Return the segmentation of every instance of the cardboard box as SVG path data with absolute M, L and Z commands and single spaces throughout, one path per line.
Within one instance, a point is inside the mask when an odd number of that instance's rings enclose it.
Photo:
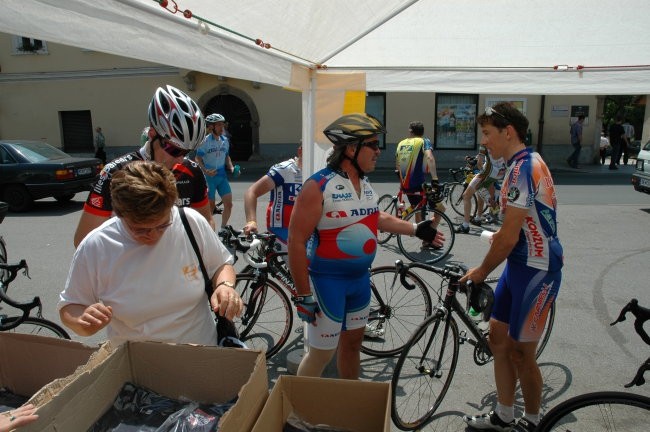
M 0 387 L 6 388 L 15 394 L 29 398 L 45 385 L 57 379 L 70 375 L 81 365 L 85 364 L 89 358 L 98 349 L 77 342 L 57 338 L 5 332 L 0 332 Z
M 89 360 L 87 364 L 77 370 L 73 376 L 54 382 L 35 395 L 30 401 L 38 406 L 39 420 L 20 431 L 64 431 L 68 432 L 87 431 L 111 406 L 125 383 L 130 382 L 170 398 L 191 400 L 206 403 L 225 403 L 238 396 L 238 402 L 221 418 L 219 430 L 223 432 L 247 432 L 251 430 L 268 396 L 268 382 L 265 355 L 259 351 L 187 345 L 179 345 L 151 342 L 129 342 L 115 347 L 106 342 Z
M 390 383 L 368 382 L 347 380 L 301 377 L 283 375 L 277 381 L 254 427 L 252 432 L 281 432 L 286 421 L 292 411 L 301 419 L 312 424 L 325 424 L 329 426 L 347 429 L 356 432 L 390 432 L 391 428 L 390 408 L 391 404 Z

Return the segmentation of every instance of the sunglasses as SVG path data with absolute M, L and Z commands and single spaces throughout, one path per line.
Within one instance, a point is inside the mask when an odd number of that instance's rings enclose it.
M 167 154 L 174 158 L 183 157 L 187 155 L 191 151 L 186 149 L 182 149 L 178 147 L 173 144 L 168 140 L 164 139 L 158 135 L 157 137 L 161 147 Z
M 374 151 L 376 151 L 380 149 L 378 140 L 374 140 L 372 141 L 362 142 L 362 146 L 365 147 L 369 147 Z
M 166 229 L 172 225 L 172 221 L 154 227 L 148 228 L 134 228 L 124 219 L 122 219 L 128 228 L 134 235 L 139 236 L 146 236 L 154 232 L 158 234 L 163 233 Z
M 491 107 L 486 107 L 485 111 L 485 115 L 489 116 L 496 115 L 500 117 L 506 121 L 506 122 L 511 123 L 509 119 L 507 117 L 495 110 Z

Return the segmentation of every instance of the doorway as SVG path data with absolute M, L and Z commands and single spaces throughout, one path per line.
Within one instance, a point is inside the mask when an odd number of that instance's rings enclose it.
M 230 156 L 233 161 L 245 161 L 249 159 L 252 154 L 258 151 L 259 143 L 259 123 L 256 109 L 251 98 L 240 90 L 226 86 L 221 86 L 215 90 L 213 95 L 209 93 L 203 96 L 202 99 L 209 98 L 205 104 L 203 110 L 205 116 L 214 113 L 222 114 L 225 118 L 227 123 L 231 146 L 230 151 Z

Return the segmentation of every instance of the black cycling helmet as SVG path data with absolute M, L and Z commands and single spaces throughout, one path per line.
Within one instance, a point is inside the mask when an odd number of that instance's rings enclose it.
M 471 291 L 470 293 L 469 302 L 473 309 L 478 312 L 482 312 L 485 320 L 489 319 L 494 301 L 494 293 L 492 289 L 488 284 L 480 283 L 471 286 Z
M 335 146 L 360 143 L 361 141 L 374 135 L 385 134 L 386 131 L 382 124 L 374 117 L 365 113 L 357 113 L 342 116 L 326 127 L 323 132 Z

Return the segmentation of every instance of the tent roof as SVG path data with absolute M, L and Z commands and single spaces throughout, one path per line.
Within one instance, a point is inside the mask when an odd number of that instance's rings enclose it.
M 296 83 L 296 67 L 327 66 L 327 70 L 358 70 L 367 72 L 367 89 L 373 91 L 417 91 L 525 94 L 650 94 L 650 27 L 646 23 L 650 5 L 647 0 L 573 0 L 520 1 L 516 0 L 463 0 L 456 2 L 443 2 L 439 0 L 303 0 L 298 2 L 289 0 L 187 0 L 167 1 L 167 10 L 154 0 L 4 0 L 0 17 L 0 31 L 66 44 L 198 71 L 284 86 Z M 271 50 L 256 45 L 255 39 L 271 44 Z M 192 19 L 183 18 L 182 10 L 191 10 Z

